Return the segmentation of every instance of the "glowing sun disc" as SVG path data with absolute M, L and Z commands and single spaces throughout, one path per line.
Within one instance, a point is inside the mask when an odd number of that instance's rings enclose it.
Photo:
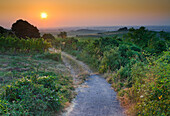
M 41 17 L 42 19 L 46 19 L 48 15 L 46 14 L 48 13 L 43 12 L 42 14 L 41 12 Z

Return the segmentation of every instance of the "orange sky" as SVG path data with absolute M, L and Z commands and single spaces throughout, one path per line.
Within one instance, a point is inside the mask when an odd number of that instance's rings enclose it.
M 12 24 L 18 19 L 22 19 L 26 20 L 39 28 L 51 28 L 65 26 L 103 26 L 126 25 L 170 25 L 170 0 L 0 0 L 0 25 L 5 27 L 10 28 Z M 41 12 L 45 12 L 49 15 L 47 19 L 41 19 L 40 14 Z

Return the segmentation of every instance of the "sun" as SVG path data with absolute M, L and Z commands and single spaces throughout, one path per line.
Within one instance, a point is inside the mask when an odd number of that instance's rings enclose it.
M 41 12 L 41 17 L 42 19 L 46 19 L 48 15 L 46 14 L 48 13 L 43 12 L 42 14 Z

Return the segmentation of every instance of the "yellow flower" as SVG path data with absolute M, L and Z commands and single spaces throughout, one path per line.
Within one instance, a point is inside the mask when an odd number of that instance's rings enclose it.
M 162 98 L 162 94 L 160 97 L 157 98 L 161 99 Z

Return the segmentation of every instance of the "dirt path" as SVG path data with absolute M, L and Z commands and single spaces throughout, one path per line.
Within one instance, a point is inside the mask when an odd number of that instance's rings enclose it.
M 77 93 L 78 93 L 76 97 L 73 101 L 72 104 L 66 111 L 62 116 L 124 116 L 122 107 L 120 106 L 119 102 L 116 98 L 116 91 L 115 93 L 113 89 L 111 89 L 111 85 L 107 83 L 105 79 L 97 75 L 93 74 L 91 70 L 83 62 L 76 60 L 76 58 L 63 52 L 62 51 L 62 55 L 64 63 L 71 69 L 71 72 L 75 78 L 78 78 L 77 75 L 80 72 L 78 71 L 83 71 L 87 73 L 91 74 L 91 77 L 90 75 L 87 81 L 86 81 L 80 86 L 76 89 Z M 76 68 L 70 63 L 75 62 L 77 66 L 77 68 Z
M 74 84 L 76 85 L 80 85 L 80 82 L 81 84 L 83 80 L 81 76 L 84 75 L 91 75 L 92 73 L 92 72 L 89 67 L 82 62 L 77 60 L 76 59 L 76 58 L 64 52 L 61 52 L 62 59 L 64 63 L 69 69 L 72 76 L 74 80 Z
M 120 106 L 119 102 L 116 98 L 116 93 L 112 88 L 111 90 L 111 85 L 107 83 L 105 79 L 98 75 L 93 74 L 93 73 L 88 66 L 83 63 L 83 62 L 76 60 L 76 58 L 64 52 L 61 52 L 62 57 L 63 61 L 68 68 L 69 68 L 71 73 L 74 78 L 74 80 L 75 84 L 79 83 L 79 75 L 83 73 L 87 73 L 91 76 L 89 76 L 87 81 L 86 81 L 82 84 L 76 89 L 77 95 L 75 99 L 73 100 L 71 104 L 62 115 L 63 116 L 124 116 L 123 112 L 123 108 Z

